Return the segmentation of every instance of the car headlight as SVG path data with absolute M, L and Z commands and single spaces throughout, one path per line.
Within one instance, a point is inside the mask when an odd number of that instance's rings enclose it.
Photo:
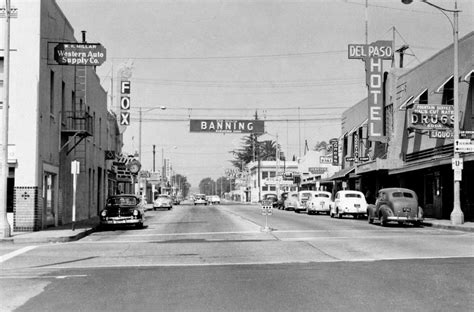
M 139 215 L 139 211 L 138 210 L 134 210 L 133 213 L 134 216 L 138 216 Z
M 101 216 L 104 217 L 108 216 L 107 215 L 107 211 L 105 210 L 104 210 L 101 212 Z

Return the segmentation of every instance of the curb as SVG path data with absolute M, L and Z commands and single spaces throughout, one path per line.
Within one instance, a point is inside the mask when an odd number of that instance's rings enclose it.
M 92 233 L 95 232 L 98 226 L 81 231 L 76 234 L 68 236 L 61 236 L 53 237 L 55 236 L 45 237 L 24 237 L 26 238 L 18 237 L 13 237 L 2 239 L 1 238 L 0 243 L 11 243 L 15 244 L 28 243 L 62 243 L 75 241 L 79 240 Z
M 423 226 L 431 227 L 436 228 L 444 229 L 449 230 L 454 230 L 468 232 L 474 232 L 474 228 L 470 227 L 466 227 L 453 225 L 449 225 L 439 224 L 428 222 L 422 222 Z

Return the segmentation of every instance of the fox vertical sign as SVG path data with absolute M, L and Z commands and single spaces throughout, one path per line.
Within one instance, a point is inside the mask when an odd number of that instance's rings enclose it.
M 129 126 L 130 124 L 130 94 L 131 88 L 130 81 L 121 81 L 120 90 L 120 106 L 121 110 L 120 115 L 120 125 L 125 126 Z

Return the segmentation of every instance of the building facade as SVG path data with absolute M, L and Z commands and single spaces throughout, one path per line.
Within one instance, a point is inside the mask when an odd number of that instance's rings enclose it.
M 80 162 L 80 168 L 77 183 L 76 221 L 96 216 L 104 204 L 105 198 L 110 191 L 109 184 L 113 184 L 114 178 L 111 172 L 111 161 L 106 161 L 106 151 L 119 152 L 122 145 L 121 136 L 118 130 L 116 116 L 107 109 L 107 97 L 93 66 L 68 66 L 55 64 L 53 60 L 53 48 L 59 42 L 77 42 L 74 36 L 74 30 L 54 0 L 24 1 L 14 1 L 14 5 L 19 11 L 18 18 L 11 20 L 10 87 L 10 122 L 8 131 L 9 139 L 9 166 L 8 211 L 12 217 L 11 224 L 14 231 L 33 231 L 72 222 L 73 218 L 72 213 L 73 177 L 71 173 L 71 161 L 76 160 Z
M 453 45 L 448 46 L 417 66 L 411 69 L 393 68 L 384 75 L 384 119 L 386 142 L 368 142 L 366 133 L 367 99 L 363 100 L 343 114 L 342 160 L 343 168 L 337 175 L 337 179 L 346 180 L 350 189 L 357 189 L 371 195 L 369 202 L 375 200 L 373 196 L 380 188 L 394 186 L 411 188 L 418 194 L 420 205 L 424 208 L 425 216 L 442 219 L 449 219 L 453 208 L 454 179 L 452 160 L 454 154 L 453 123 L 448 121 L 452 118 L 454 100 L 453 79 L 459 79 L 459 103 L 460 129 L 463 133 L 462 138 L 472 139 L 474 127 L 473 75 L 474 63 L 474 31 L 459 40 L 459 77 L 453 78 Z M 461 153 L 464 164 L 461 184 L 461 206 L 466 220 L 472 220 L 474 216 L 474 182 L 473 177 L 474 153 Z M 362 161 L 354 161 L 356 152 L 363 152 L 369 159 Z M 425 121 L 421 127 L 414 121 L 419 122 L 417 118 Z

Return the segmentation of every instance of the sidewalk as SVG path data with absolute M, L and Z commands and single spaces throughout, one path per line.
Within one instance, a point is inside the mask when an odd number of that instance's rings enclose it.
M 57 243 L 75 241 L 84 237 L 95 231 L 99 225 L 99 217 L 94 217 L 90 219 L 77 222 L 73 232 L 71 224 L 64 225 L 40 231 L 30 232 L 13 232 L 10 238 L 0 239 L 0 243 L 14 243 L 18 244 L 33 243 Z M 474 222 L 466 222 L 461 225 L 452 225 L 450 220 L 426 219 L 423 224 L 426 227 L 440 228 L 443 229 L 470 232 L 474 232 Z
M 62 226 L 48 228 L 44 230 L 31 232 L 12 232 L 10 238 L 0 238 L 0 243 L 13 243 L 17 244 L 28 243 L 58 243 L 74 241 L 81 239 L 96 230 L 100 223 L 99 217 L 97 216 L 90 219 L 76 222 L 74 231 L 72 228 L 72 224 L 60 225 Z

